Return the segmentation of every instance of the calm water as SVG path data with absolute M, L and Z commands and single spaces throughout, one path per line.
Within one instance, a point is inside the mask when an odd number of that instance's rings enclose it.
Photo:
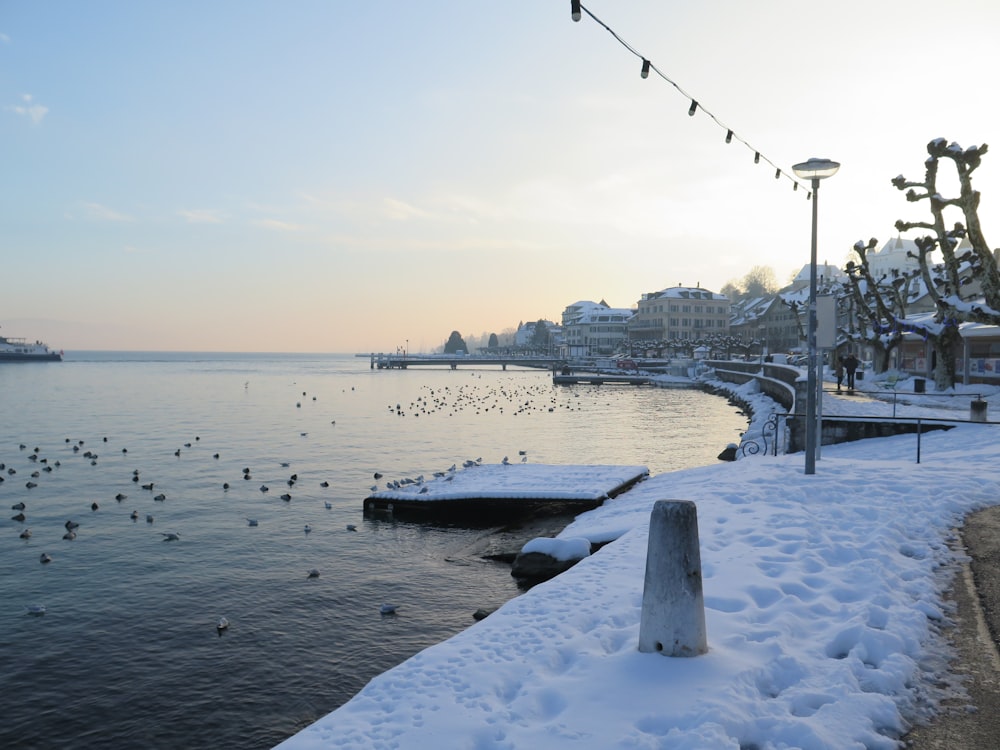
M 377 470 L 387 479 L 426 474 L 472 457 L 492 464 L 523 449 L 536 463 L 615 463 L 648 465 L 653 474 L 711 462 L 746 423 L 725 400 L 695 391 L 616 387 L 552 387 L 547 372 L 485 370 L 370 371 L 367 359 L 329 355 L 198 355 L 102 352 L 71 354 L 64 363 L 0 366 L 0 463 L 6 464 L 0 489 L 0 691 L 4 703 L 0 748 L 87 748 L 270 747 L 351 698 L 373 676 L 472 624 L 473 610 L 498 606 L 519 593 L 506 565 L 483 561 L 481 552 L 494 541 L 489 529 L 446 528 L 362 517 L 361 506 Z M 378 605 L 390 601 L 401 605 L 397 617 L 381 617 Z M 80 523 L 75 540 L 63 540 L 67 519 Z M 10 519 L 18 502 L 26 503 L 25 522 Z M 214 625 L 224 615 L 232 626 L 219 636 Z M 26 613 L 31 604 L 46 605 L 42 617 Z

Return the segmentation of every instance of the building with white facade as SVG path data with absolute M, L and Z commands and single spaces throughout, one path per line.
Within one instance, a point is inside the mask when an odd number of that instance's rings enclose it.
M 560 351 L 562 356 L 571 357 L 606 356 L 617 353 L 623 349 L 628 339 L 628 324 L 635 312 L 628 308 L 611 308 L 603 299 L 599 303 L 588 301 L 579 301 L 565 308 L 562 315 L 563 343 Z

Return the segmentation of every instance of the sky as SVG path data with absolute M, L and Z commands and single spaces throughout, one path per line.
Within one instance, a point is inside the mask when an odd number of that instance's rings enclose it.
M 957 0 L 946 7 L 922 0 L 845 1 L 829 7 L 791 1 L 590 0 L 583 5 L 680 88 L 656 75 L 640 78 L 641 61 L 588 15 L 573 23 L 568 0 L 512 0 L 502 3 L 303 0 L 292 4 L 237 0 L 161 3 L 5 0 L 0 6 L 0 137 L 6 145 L 0 185 L 0 335 L 43 339 L 56 349 L 339 352 L 433 350 L 455 330 L 474 337 L 542 318 L 558 321 L 565 306 L 584 299 L 630 308 L 644 294 L 680 284 L 717 290 L 757 265 L 770 266 L 781 284 L 808 263 L 812 205 L 790 180 L 773 174 L 816 155 L 843 165 L 820 189 L 818 259 L 842 265 L 856 240 L 892 238 L 895 220 L 927 217 L 889 184 L 894 175 L 922 178 L 927 142 L 939 136 L 966 146 L 990 142 L 1000 118 L 988 77 L 1000 68 L 1000 7 L 990 0 Z M 986 237 L 1000 197 L 1000 166 L 988 153 L 977 178 Z
M 946 632 L 955 610 L 943 595 L 965 554 L 948 546 L 967 512 L 997 503 L 999 476 L 980 470 L 1000 459 L 997 425 L 965 423 L 952 430 L 923 434 L 919 464 L 914 434 L 824 447 L 814 475 L 804 476 L 802 454 L 745 457 L 738 461 L 657 475 L 576 519 L 554 542 L 536 543 L 556 551 L 582 539 L 609 543 L 559 576 L 527 591 L 472 627 L 374 679 L 350 701 L 279 745 L 280 750 L 365 749 L 442 746 L 480 750 L 593 747 L 697 750 L 866 748 L 892 750 L 914 722 L 930 720 L 947 700 L 958 711 L 974 711 L 960 677 L 949 670 Z M 664 498 L 695 502 L 704 608 L 708 653 L 686 659 L 639 651 L 651 509 Z M 926 398 L 915 408 L 897 394 L 907 415 L 967 417 L 968 398 Z M 823 409 L 830 414 L 886 414 L 891 405 L 827 393 Z M 749 383 L 737 388 L 754 406 L 756 428 L 773 406 Z M 420 601 L 394 601 L 401 627 Z M 987 388 L 988 402 L 998 407 L 998 388 Z M 645 639 L 659 634 L 653 620 Z M 851 492 L 844 482 L 862 476 Z

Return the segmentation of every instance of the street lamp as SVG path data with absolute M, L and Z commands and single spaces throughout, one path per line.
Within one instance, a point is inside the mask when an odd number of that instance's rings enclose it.
M 816 339 L 817 319 L 816 299 L 817 295 L 817 236 L 818 214 L 818 193 L 820 181 L 835 174 L 841 165 L 837 162 L 820 158 L 810 158 L 808 161 L 794 165 L 793 170 L 798 178 L 811 180 L 812 200 L 812 235 L 811 240 L 808 333 L 807 394 L 805 456 L 805 475 L 815 474 L 815 464 L 817 448 L 817 390 L 818 386 L 817 367 L 817 343 Z

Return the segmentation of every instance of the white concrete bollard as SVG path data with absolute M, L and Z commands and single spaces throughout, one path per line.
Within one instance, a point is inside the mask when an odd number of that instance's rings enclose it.
M 659 652 L 667 656 L 698 656 L 708 651 L 706 632 L 696 505 L 690 501 L 661 500 L 656 502 L 651 513 L 639 639 L 639 652 Z

